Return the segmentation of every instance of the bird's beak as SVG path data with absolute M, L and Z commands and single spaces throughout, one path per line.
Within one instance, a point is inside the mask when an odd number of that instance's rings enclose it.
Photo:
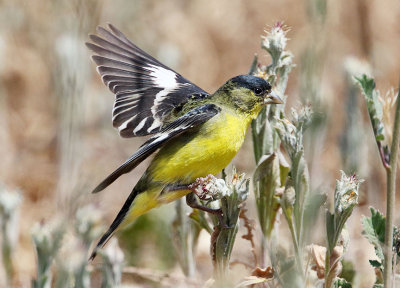
M 283 100 L 275 93 L 277 92 L 271 91 L 264 100 L 264 104 L 283 104 Z

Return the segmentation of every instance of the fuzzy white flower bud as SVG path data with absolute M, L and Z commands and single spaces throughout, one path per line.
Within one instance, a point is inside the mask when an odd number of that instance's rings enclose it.
M 268 34 L 267 35 L 263 37 L 262 46 L 265 49 L 271 54 L 273 54 L 279 51 L 280 52 L 284 50 L 286 46 L 287 42 L 287 38 L 286 35 L 288 30 L 283 28 L 285 28 L 281 22 L 279 22 L 274 25 L 270 31 L 264 31 Z
M 360 185 L 363 181 L 356 178 L 355 174 L 349 177 L 341 170 L 341 179 L 337 181 L 335 192 L 335 210 L 337 213 L 341 213 L 346 210 L 358 204 L 358 190 Z

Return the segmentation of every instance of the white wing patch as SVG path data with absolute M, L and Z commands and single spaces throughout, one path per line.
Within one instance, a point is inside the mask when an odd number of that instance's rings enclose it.
M 162 124 L 161 118 L 157 116 L 158 107 L 162 103 L 163 99 L 169 95 L 173 91 L 180 88 L 181 84 L 176 81 L 178 75 L 172 71 L 159 66 L 157 66 L 150 64 L 146 69 L 150 70 L 150 76 L 152 76 L 154 80 L 153 81 L 156 86 L 163 89 L 155 95 L 154 101 L 151 107 L 151 112 L 153 116 L 154 120 L 151 126 L 146 130 L 149 132 L 156 128 L 161 126 Z
M 97 65 L 97 69 L 103 81 L 115 95 L 115 99 L 112 119 L 114 127 L 118 128 L 120 135 L 124 137 L 142 136 L 157 133 L 163 126 L 166 118 L 174 108 L 183 103 L 196 94 L 208 94 L 203 90 L 195 85 L 142 50 L 130 41 L 119 31 L 113 26 L 109 24 L 109 30 L 99 27 L 98 32 L 99 36 L 93 35 L 89 36 L 93 43 L 86 43 L 87 47 L 94 52 L 92 58 Z
M 142 128 L 145 124 L 148 118 L 147 116 L 146 118 L 142 119 L 139 123 L 135 128 L 133 131 L 133 133 L 135 133 L 141 129 L 142 129 Z M 127 127 L 123 127 L 122 129 L 123 129 Z
M 162 123 L 155 114 L 153 114 L 154 116 L 153 122 L 151 126 L 147 129 L 148 134 L 149 133 L 154 129 L 162 126 Z M 135 128 L 134 133 L 138 132 L 136 130 L 135 132 L 136 128 Z M 154 113 L 153 110 L 152 113 Z
M 153 116 L 154 120 L 154 121 L 151 126 L 147 129 L 147 132 L 149 132 L 153 129 L 157 127 L 160 127 L 162 123 L 160 118 L 156 114 L 159 109 L 158 108 L 161 103 L 162 103 L 163 99 L 167 96 L 174 90 L 179 87 L 179 84 L 177 82 L 176 88 L 166 88 L 163 90 L 162 90 L 156 94 L 153 104 L 151 107 L 151 112 Z
M 137 116 L 134 116 L 130 118 L 121 124 L 118 128 L 119 132 L 120 132 L 125 129 L 126 129 L 128 124 L 130 123 L 128 122 L 130 122 Z
M 159 87 L 161 88 L 170 89 L 175 89 L 179 86 L 176 80 L 177 76 L 173 71 L 165 69 L 165 68 L 151 64 L 148 64 L 148 66 L 146 66 L 146 69 L 151 71 L 150 76 L 154 77 L 154 84 Z

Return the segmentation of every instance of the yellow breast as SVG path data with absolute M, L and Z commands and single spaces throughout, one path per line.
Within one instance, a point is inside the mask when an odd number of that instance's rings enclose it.
M 223 111 L 205 123 L 195 135 L 188 135 L 180 136 L 166 145 L 155 157 L 149 168 L 150 173 L 153 180 L 159 182 L 167 184 L 178 182 L 190 184 L 199 177 L 203 177 L 209 174 L 216 174 L 226 167 L 236 154 L 243 143 L 251 118 L 235 114 L 231 110 L 224 111 Z

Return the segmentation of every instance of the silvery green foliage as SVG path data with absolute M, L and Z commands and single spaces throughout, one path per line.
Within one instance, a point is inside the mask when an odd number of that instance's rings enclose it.
M 5 272 L 7 279 L 7 285 L 11 285 L 13 274 L 13 255 L 16 243 L 18 238 L 19 218 L 19 207 L 22 201 L 22 195 L 17 191 L 12 191 L 8 190 L 4 187 L 0 187 L 0 218 L 1 230 L 0 230 L 2 242 L 2 259 Z
M 309 183 L 310 182 L 308 169 L 306 161 L 304 157 L 303 138 L 304 130 L 308 127 L 312 114 L 309 107 L 306 107 L 297 112 L 293 108 L 292 111 L 293 123 L 286 119 L 277 119 L 275 128 L 281 140 L 284 147 L 288 154 L 291 161 L 290 178 L 286 185 L 288 187 L 293 186 L 295 193 L 295 200 L 293 208 L 293 224 L 295 231 L 296 241 L 300 250 L 303 245 L 304 235 L 304 216 L 306 201 L 310 190 Z
M 55 265 L 57 273 L 55 279 L 54 287 L 57 288 L 82 287 L 89 287 L 90 283 L 90 279 L 88 274 L 87 267 L 86 267 L 88 263 L 87 258 L 87 250 L 82 243 L 82 242 L 75 234 L 70 231 L 65 233 L 62 245 L 57 253 L 55 261 Z
M 294 65 L 292 63 L 293 56 L 291 52 L 286 50 L 286 45 L 288 40 L 287 36 L 288 28 L 284 26 L 282 22 L 278 22 L 269 30 L 271 31 L 266 31 L 266 35 L 262 39 L 261 47 L 267 51 L 271 55 L 272 62 L 270 65 L 260 69 L 258 73 L 266 73 L 269 81 L 274 85 L 277 91 L 276 92 L 283 96 L 286 89 L 287 82 L 289 73 Z
M 241 204 L 248 198 L 249 194 L 249 189 L 250 179 L 245 178 L 245 174 L 237 174 L 235 169 L 232 170 L 232 175 L 227 177 L 225 186 L 228 187 L 229 192 L 224 195 L 221 199 L 221 207 L 223 214 L 224 220 L 228 227 L 236 224 L 240 210 Z
M 76 214 L 75 231 L 76 233 L 82 241 L 85 247 L 89 249 L 90 244 L 101 235 L 103 231 L 102 222 L 102 215 L 100 210 L 93 205 L 88 205 L 81 207 L 77 210 Z
M 303 144 L 302 140 L 303 134 L 302 128 L 298 129 L 293 123 L 286 119 L 277 119 L 275 128 L 279 135 L 283 145 L 286 151 L 291 159 L 295 157 L 296 153 L 303 151 Z
M 272 27 L 270 31 L 266 31 L 267 35 L 263 37 L 262 43 L 261 44 L 262 48 L 266 50 L 271 56 L 272 57 L 274 66 L 278 66 L 276 63 L 280 61 L 280 58 L 282 53 L 286 47 L 287 42 L 286 31 L 282 28 L 282 24 L 278 22 L 277 24 Z
M 386 217 L 379 211 L 372 207 L 370 207 L 371 217 L 362 217 L 362 225 L 363 229 L 362 233 L 367 240 L 374 246 L 375 252 L 378 259 L 370 260 L 369 261 L 372 266 L 382 272 L 382 274 L 377 274 L 377 282 L 383 282 L 382 276 L 384 269 L 384 253 L 386 222 Z M 399 262 L 400 252 L 400 236 L 400 229 L 394 225 L 393 230 L 393 250 L 396 254 L 397 259 L 397 263 Z M 393 262 L 396 263 L 396 261 Z
M 199 234 L 201 229 L 205 229 L 208 233 L 212 234 L 214 229 L 211 227 L 219 225 L 217 217 L 211 216 L 211 224 L 206 217 L 206 213 L 195 208 L 190 215 L 191 222 L 186 219 L 188 212 L 186 206 L 182 204 L 182 199 L 177 204 L 177 214 L 173 223 L 173 228 L 172 230 L 174 242 L 177 252 L 179 262 L 185 275 L 192 277 L 195 271 L 194 251 L 196 246 Z M 232 187 L 227 185 L 224 179 L 219 179 L 210 174 L 209 176 L 197 178 L 194 183 L 190 185 L 190 189 L 201 199 L 202 204 L 211 208 L 212 209 L 221 209 L 222 199 L 231 196 L 233 191 Z
M 37 274 L 36 279 L 33 280 L 32 285 L 35 288 L 47 288 L 51 287 L 52 277 L 51 266 L 54 260 L 61 245 L 62 240 L 65 233 L 65 226 L 59 221 L 54 221 L 50 223 L 46 223 L 42 222 L 35 224 L 32 230 L 32 237 L 36 252 L 37 256 Z
M 301 106 L 299 113 L 296 109 L 292 108 L 291 111 L 292 121 L 297 130 L 304 131 L 309 127 L 312 121 L 312 110 L 310 106 Z
M 102 234 L 103 228 L 101 224 L 102 219 L 100 210 L 93 205 L 86 205 L 78 209 L 76 213 L 76 218 L 74 228 L 79 241 L 77 250 L 80 250 L 80 255 L 77 259 L 78 262 L 76 266 L 73 270 L 74 276 L 75 287 L 79 287 L 86 288 L 90 287 L 90 272 L 88 267 L 87 252 L 90 248 L 91 243 L 96 239 Z
M 101 288 L 108 288 L 119 287 L 121 284 L 121 280 L 122 272 L 124 261 L 124 255 L 118 244 L 118 240 L 116 238 L 112 238 L 109 242 L 106 248 L 99 252 L 103 260 L 102 271 L 103 277 L 102 284 Z
M 338 245 L 339 238 L 342 234 L 346 222 L 350 216 L 354 208 L 358 203 L 358 193 L 359 187 L 363 180 L 357 179 L 356 175 L 347 176 L 342 170 L 341 173 L 341 179 L 337 180 L 334 195 L 334 206 L 332 212 L 328 210 L 326 212 L 327 247 L 326 255 L 325 278 L 325 283 L 326 287 L 331 287 L 337 274 L 331 266 L 331 257 L 336 245 Z M 348 241 L 344 240 L 342 245 L 345 249 Z M 340 259 L 336 260 L 340 262 Z
M 291 111 L 292 117 L 292 121 L 285 119 L 275 119 L 277 120 L 275 128 L 280 137 L 285 149 L 288 153 L 290 158 L 292 159 L 296 157 L 296 153 L 302 152 L 304 148 L 303 145 L 303 133 L 308 127 L 311 122 L 312 112 L 310 107 L 306 106 L 301 108 L 299 112 L 292 108 Z
M 378 257 L 378 260 L 370 260 L 370 264 L 374 267 L 380 269 L 382 272 L 383 270 L 384 255 L 383 250 L 385 239 L 385 225 L 386 219 L 381 212 L 370 206 L 371 217 L 362 217 L 362 225 L 363 229 L 362 233 L 367 240 L 374 246 L 376 256 Z
M 275 224 L 276 215 L 279 209 L 279 204 L 280 192 L 285 184 L 288 166 L 284 158 L 279 151 L 280 141 L 279 137 L 275 129 L 277 119 L 282 118 L 285 105 L 269 105 L 263 108 L 256 120 L 252 121 L 252 135 L 255 160 L 257 165 L 255 174 L 253 180 L 258 216 L 263 234 L 262 245 L 262 261 L 265 262 L 266 254 L 267 250 L 266 245 Z M 288 39 L 287 36 L 288 29 L 279 22 L 271 28 L 262 39 L 261 47 L 271 56 L 272 62 L 269 66 L 259 65 L 256 57 L 249 73 L 263 78 L 270 82 L 275 92 L 286 102 L 285 92 L 289 73 L 294 65 L 292 64 L 293 56 L 289 51 L 285 50 Z
M 334 284 L 333 288 L 352 288 L 352 287 L 351 283 L 348 282 L 344 279 L 340 278 L 336 278 Z
M 253 176 L 253 181 L 256 186 L 254 190 L 257 207 L 261 207 L 257 211 L 260 224 L 263 234 L 269 238 L 275 223 L 276 214 L 279 209 L 280 201 L 280 190 L 282 185 L 284 185 L 289 169 L 288 165 L 282 154 L 278 151 L 268 155 L 263 155 L 259 161 Z
M 178 248 L 178 257 L 185 274 L 191 276 L 190 270 L 194 268 L 192 264 L 193 251 L 200 229 L 198 228 L 203 228 L 211 234 L 211 254 L 214 266 L 215 277 L 220 285 L 229 280 L 227 277 L 229 269 L 229 263 L 239 224 L 239 216 L 242 204 L 248 198 L 250 180 L 245 178 L 244 174 L 237 174 L 234 167 L 231 176 L 226 177 L 225 172 L 223 172 L 223 179 L 218 179 L 212 175 L 198 179 L 190 187 L 201 200 L 203 205 L 218 212 L 217 214 L 212 213 L 205 213 L 196 209 L 190 214 L 190 218 L 195 224 L 185 222 L 184 209 L 185 205 L 177 204 L 177 216 L 174 221 L 173 226 L 173 236 L 175 244 Z M 205 214 L 209 214 L 207 218 Z M 214 228 L 210 228 L 213 224 Z
M 342 214 L 352 210 L 354 206 L 358 204 L 358 192 L 360 184 L 365 180 L 360 180 L 356 178 L 356 175 L 352 175 L 348 178 L 343 171 L 341 171 L 341 179 L 337 180 L 334 203 L 335 203 L 335 214 Z
M 385 116 L 387 122 L 390 117 L 391 104 L 388 108 L 387 106 L 391 101 L 385 103 L 385 112 L 383 112 L 384 107 L 379 98 L 379 91 L 375 90 L 375 81 L 364 74 L 361 78 L 354 78 L 359 82 L 366 100 L 367 107 L 380 156 L 383 165 L 386 171 L 387 181 L 387 188 L 386 211 L 387 220 L 385 222 L 385 240 L 383 249 L 384 253 L 383 281 L 385 286 L 392 287 L 394 278 L 393 265 L 393 250 L 392 252 L 393 241 L 397 242 L 397 233 L 392 230 L 393 224 L 395 205 L 397 167 L 398 153 L 400 138 L 400 89 L 396 100 L 392 103 L 396 102 L 394 125 L 393 124 L 392 140 L 385 139 L 384 133 L 385 127 L 383 123 L 383 116 Z M 390 150 L 387 142 L 391 142 Z M 396 247 L 400 246 L 396 243 Z M 386 141 L 384 146 L 383 141 Z
M 379 91 L 375 90 L 376 85 L 373 79 L 364 74 L 360 78 L 355 78 L 361 86 L 363 94 L 365 98 L 369 115 L 373 128 L 374 133 L 377 141 L 383 141 L 385 137 L 384 136 L 384 126 L 382 120 L 383 114 L 383 110 L 382 103 L 379 99 Z
M 54 284 L 56 288 L 73 287 L 77 287 L 86 288 L 91 286 L 90 275 L 90 271 L 88 259 L 88 251 L 93 241 L 99 237 L 103 230 L 102 219 L 100 210 L 93 205 L 89 204 L 78 208 L 75 214 L 75 219 L 70 222 L 71 226 L 68 226 L 68 233 L 66 233 L 67 237 L 63 240 L 63 244 L 60 250 L 57 254 L 56 263 L 57 276 Z
M 352 212 L 354 207 L 358 204 L 358 193 L 359 187 L 363 180 L 357 179 L 356 175 L 347 176 L 342 170 L 341 172 L 341 179 L 336 181 L 336 188 L 334 194 L 334 208 L 333 212 L 327 211 L 326 217 L 326 221 L 328 244 L 328 252 L 332 250 L 336 245 L 345 223 L 350 216 Z
M 355 78 L 359 83 L 366 101 L 367 108 L 371 122 L 375 138 L 383 165 L 387 168 L 389 167 L 390 150 L 387 143 L 383 144 L 385 140 L 384 131 L 385 131 L 385 127 L 382 120 L 383 116 L 383 107 L 382 103 L 379 99 L 379 91 L 375 89 L 376 85 L 374 79 L 369 77 L 365 74 L 358 78 L 356 76 Z
M 258 64 L 257 58 L 255 58 L 249 74 L 258 76 L 263 78 L 270 82 L 276 92 L 286 103 L 285 91 L 289 74 L 293 66 L 292 62 L 293 56 L 289 51 L 285 50 L 287 41 L 287 35 L 288 29 L 279 22 L 272 27 L 262 41 L 261 47 L 268 52 L 272 59 L 272 63 L 268 66 L 263 66 Z M 252 124 L 253 143 L 256 162 L 264 155 L 271 154 L 279 148 L 279 140 L 273 128 L 275 119 L 283 112 L 285 105 L 270 105 L 264 108 L 260 113 L 258 117 Z
M 226 279 L 227 274 L 229 267 L 229 263 L 238 228 L 239 224 L 239 216 L 242 204 L 248 197 L 249 193 L 249 186 L 250 180 L 243 174 L 237 174 L 235 169 L 233 169 L 231 176 L 228 176 L 225 182 L 230 192 L 220 199 L 220 208 L 222 212 L 221 224 L 215 229 L 212 238 L 212 257 L 214 261 L 216 276 L 219 279 Z

